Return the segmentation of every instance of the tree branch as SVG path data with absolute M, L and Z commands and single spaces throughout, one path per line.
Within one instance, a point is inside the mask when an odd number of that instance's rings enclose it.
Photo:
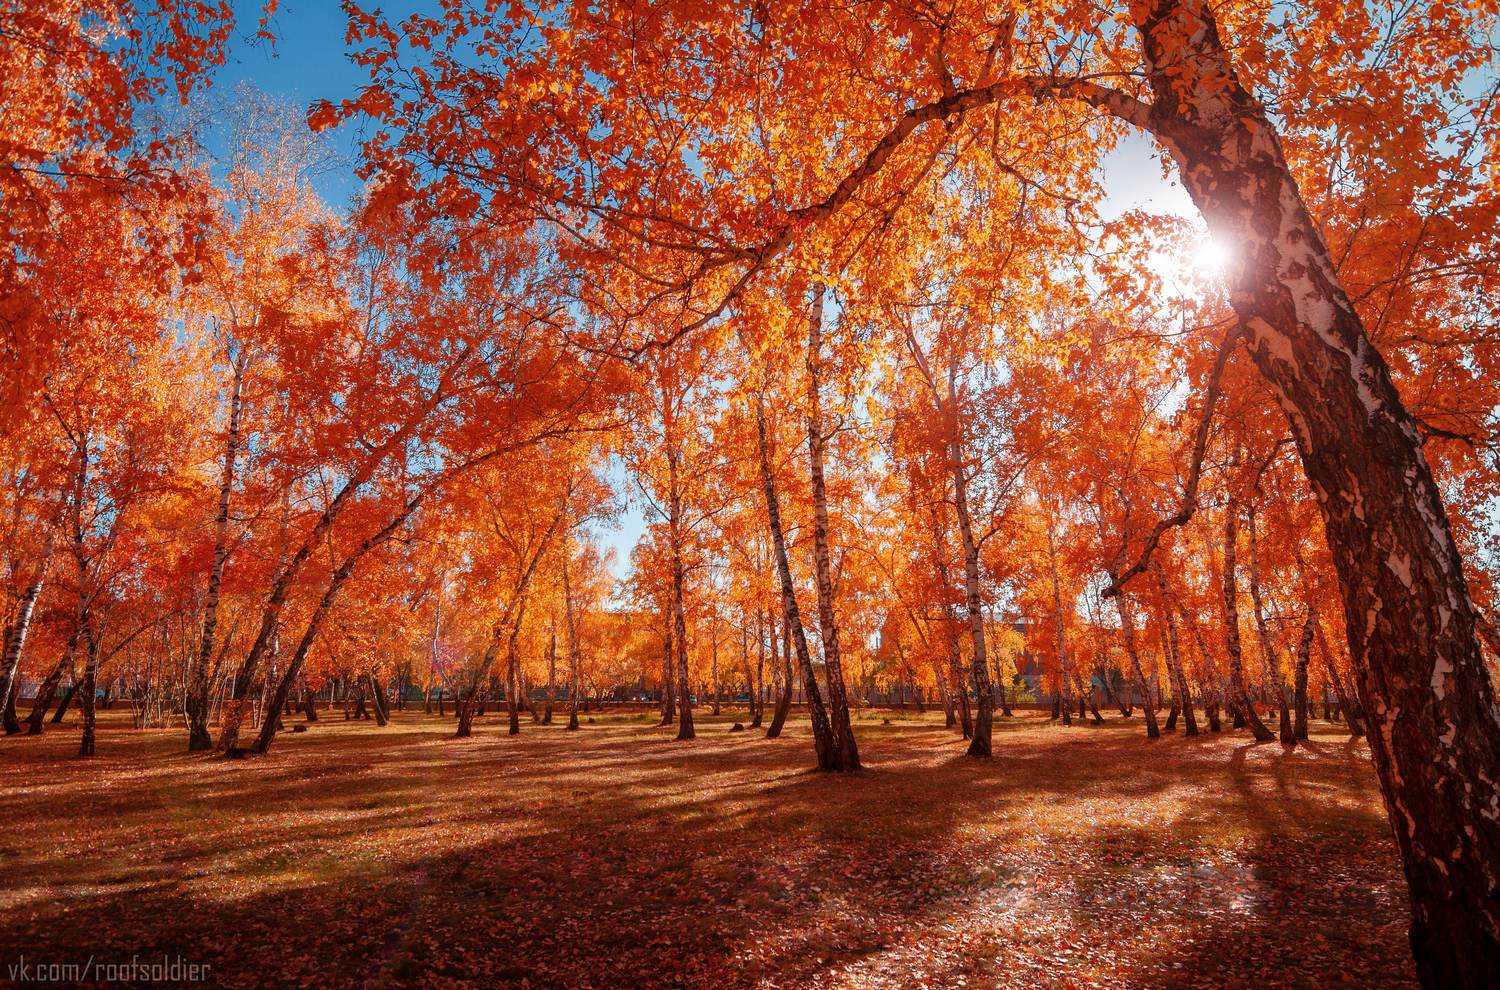
M 1120 574 L 1111 576 L 1111 583 L 1100 595 L 1105 598 L 1119 596 L 1126 581 L 1145 571 L 1149 565 L 1151 556 L 1165 532 L 1173 527 L 1185 525 L 1194 515 L 1198 506 L 1197 493 L 1208 434 L 1219 393 L 1222 374 L 1244 326 L 1237 322 L 1230 327 L 1220 348 L 1208 385 L 1204 408 L 1195 440 L 1189 478 L 1179 511 L 1174 515 L 1158 522 L 1147 539 L 1139 559 L 1132 567 Z

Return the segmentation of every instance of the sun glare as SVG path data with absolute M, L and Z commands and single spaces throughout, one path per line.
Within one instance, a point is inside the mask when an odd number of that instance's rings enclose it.
M 1220 274 L 1224 272 L 1232 256 L 1230 251 L 1212 240 L 1208 240 L 1201 247 L 1192 261 L 1193 267 L 1206 274 Z

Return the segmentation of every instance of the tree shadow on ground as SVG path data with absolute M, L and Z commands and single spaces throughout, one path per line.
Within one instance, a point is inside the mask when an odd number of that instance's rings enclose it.
M 451 739 L 452 721 L 401 715 L 386 731 L 334 722 L 279 742 L 267 758 L 234 762 L 179 754 L 180 734 L 106 732 L 96 761 L 69 760 L 65 738 L 6 747 L 0 813 L 11 826 L 0 850 L 0 942 L 44 963 L 118 962 L 167 956 L 210 965 L 217 986 L 515 987 L 986 986 L 1325 986 L 1340 978 L 1365 987 L 1415 985 L 1404 937 L 1405 894 L 1365 751 L 1324 736 L 1298 751 L 1245 746 L 1245 734 L 1148 742 L 1129 724 L 1065 730 L 1025 718 L 1005 725 L 992 761 L 964 758 L 958 737 L 859 723 L 864 772 L 835 776 L 809 772 L 811 742 L 798 722 L 781 741 L 727 730 L 729 714 L 700 721 L 702 739 L 682 745 L 648 724 L 603 722 L 576 733 L 525 724 L 519 738 L 488 720 L 470 740 Z

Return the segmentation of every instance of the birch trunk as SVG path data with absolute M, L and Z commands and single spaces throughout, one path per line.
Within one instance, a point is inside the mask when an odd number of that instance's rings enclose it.
M 965 561 L 965 590 L 972 644 L 971 669 L 977 697 L 973 732 L 967 755 L 978 757 L 992 756 L 992 737 L 994 694 L 990 679 L 979 577 L 978 547 L 974 537 L 967 500 L 967 487 L 962 458 L 963 449 L 956 418 L 957 401 L 952 370 L 950 367 L 949 390 L 949 406 L 953 410 L 952 437 L 952 469 L 955 487 L 955 504 Z
M 1178 629 L 1172 613 L 1172 598 L 1164 571 L 1157 560 L 1153 560 L 1151 566 L 1162 596 L 1167 638 L 1169 674 L 1173 681 L 1174 691 L 1178 694 L 1185 719 L 1185 735 L 1192 738 L 1199 734 L 1190 692 L 1180 656 Z
M 546 691 L 545 708 L 542 724 L 547 725 L 551 724 L 555 702 L 556 685 L 557 650 L 555 619 L 550 630 L 547 652 L 548 676 L 548 683 Z
M 1352 736 L 1356 738 L 1364 734 L 1364 727 L 1355 712 L 1334 661 L 1334 656 L 1320 622 L 1316 624 L 1315 634 L 1324 655 L 1327 675 L 1335 692 L 1342 715 L 1350 729 Z
M 1166 584 L 1165 589 L 1171 605 L 1193 635 L 1201 662 L 1199 681 L 1203 688 L 1206 714 L 1211 732 L 1220 732 L 1219 709 L 1219 697 L 1222 693 L 1221 688 L 1222 677 L 1204 638 L 1201 629 L 1172 589 L 1170 584 Z
M 805 689 L 819 769 L 835 770 L 856 768 L 844 765 L 845 754 L 834 735 L 811 665 L 811 661 L 792 580 L 782 527 L 774 475 L 771 469 L 764 405 L 764 393 L 757 393 L 757 419 L 761 475 L 778 574 L 780 579 L 782 610 L 788 638 L 794 643 Z M 784 694 L 768 737 L 778 736 L 791 702 L 791 679 L 789 670 Z
M 468 347 L 448 367 L 434 390 L 386 441 L 367 455 L 321 514 L 298 551 L 281 569 L 267 599 L 259 632 L 235 680 L 232 701 L 224 705 L 224 725 L 218 744 L 220 749 L 227 749 L 237 742 L 244 705 L 260 663 L 269 647 L 279 620 L 280 613 L 302 567 L 349 503 L 370 479 L 388 456 L 399 447 L 403 447 L 430 413 L 448 398 L 447 390 L 456 374 L 467 362 L 472 349 Z
M 1071 726 L 1072 679 L 1065 639 L 1063 607 L 1061 595 L 1056 553 L 1053 518 L 1049 508 L 1047 523 L 1047 529 L 1050 570 L 1054 594 L 1055 631 L 1054 638 L 1059 664 L 1062 698 L 1061 713 L 1064 726 Z
M 513 625 L 519 626 L 521 614 L 524 610 L 527 592 L 540 560 L 563 519 L 563 512 L 555 515 L 539 542 L 526 567 L 519 577 L 498 623 L 493 627 L 491 640 L 483 657 L 480 668 L 473 681 L 473 688 L 462 702 L 455 696 L 455 714 L 458 720 L 457 737 L 469 737 L 481 686 L 487 683 L 500 646 Z M 512 711 L 514 707 L 513 691 L 508 690 L 507 695 Z
M 189 725 L 189 752 L 212 750 L 212 739 L 208 730 L 209 664 L 214 651 L 221 583 L 228 550 L 229 520 L 237 457 L 239 453 L 244 384 L 250 352 L 243 347 L 235 363 L 231 389 L 229 419 L 216 518 L 214 553 L 204 603 L 204 614 L 198 651 L 189 673 L 186 702 Z
M 1261 720 L 1251 704 L 1245 688 L 1239 628 L 1237 577 L 1238 504 L 1232 494 L 1227 501 L 1225 512 L 1224 549 L 1222 569 L 1225 637 L 1229 663 L 1231 698 L 1237 717 L 1242 717 L 1249 726 L 1257 742 L 1271 742 L 1275 737 Z
M 52 555 L 52 545 L 48 542 L 36 579 L 24 589 L 12 626 L 7 631 L 3 659 L 0 663 L 0 705 L 6 706 L 7 713 L 13 711 L 14 697 L 18 680 L 19 666 L 36 603 L 41 594 Z M 20 729 L 18 721 L 13 728 L 8 723 L 5 729 L 7 735 L 19 733 Z
M 86 653 L 85 667 L 82 682 L 78 689 L 82 694 L 80 705 L 83 722 L 79 753 L 80 758 L 95 756 L 96 742 L 96 680 L 103 634 L 107 619 L 101 619 L 97 632 L 86 617 L 82 640 Z
M 425 498 L 424 493 L 409 500 L 402 509 L 383 529 L 368 537 L 348 556 L 330 581 L 286 670 L 277 683 L 271 710 L 275 717 L 267 720 L 261 725 L 259 735 L 252 747 L 253 752 L 264 754 L 268 749 L 280 722 L 279 714 L 284 708 L 322 623 L 338 598 L 342 587 L 351 577 L 358 562 L 370 552 L 387 542 L 407 519 L 420 508 Z M 279 633 L 273 637 L 273 651 L 279 644 Z M 230 736 L 226 727 L 225 737 L 232 740 L 237 738 L 238 726 L 234 736 Z
M 1297 650 L 1294 687 L 1295 711 L 1293 734 L 1296 739 L 1303 740 L 1308 739 L 1308 699 L 1307 695 L 1308 675 L 1308 667 L 1312 640 L 1317 623 L 1317 601 L 1315 597 L 1311 597 L 1308 604 L 1308 611 Z
M 1095 102 L 1152 133 L 1174 158 L 1181 179 L 1217 242 L 1233 252 L 1227 285 L 1251 355 L 1285 412 L 1321 515 L 1340 580 L 1349 644 L 1376 767 L 1407 877 L 1413 908 L 1411 940 L 1420 980 L 1427 988 L 1489 988 L 1500 969 L 1500 746 L 1500 713 L 1484 663 L 1462 562 L 1416 426 L 1343 287 L 1322 233 L 1303 202 L 1266 106 L 1242 86 L 1211 10 L 1199 0 L 1157 0 L 1134 11 L 1153 100 L 1148 104 L 1101 90 Z
M 825 438 L 822 431 L 820 383 L 822 367 L 821 334 L 825 286 L 819 282 L 814 285 L 813 303 L 808 326 L 808 378 L 806 418 L 814 515 L 814 559 L 825 678 L 828 694 L 828 714 L 833 743 L 826 760 L 820 757 L 820 767 L 825 770 L 846 771 L 858 769 L 860 765 L 857 747 L 850 720 L 847 691 L 842 671 L 838 634 L 833 604 L 834 594 L 830 561 L 824 462 Z M 810 702 L 817 689 L 809 659 L 804 665 L 803 674 Z
M 566 728 L 569 732 L 579 730 L 578 711 L 578 699 L 580 687 L 579 666 L 579 656 L 574 606 L 571 596 L 570 569 L 570 551 L 563 554 L 563 579 L 569 654 L 569 720 Z
M 1140 659 L 1134 636 L 1134 629 L 1126 602 L 1126 594 L 1123 590 L 1114 597 L 1121 628 L 1123 641 L 1142 694 L 1143 708 L 1147 729 L 1148 738 L 1159 738 L 1160 731 L 1156 718 L 1156 709 L 1150 685 L 1147 680 Z

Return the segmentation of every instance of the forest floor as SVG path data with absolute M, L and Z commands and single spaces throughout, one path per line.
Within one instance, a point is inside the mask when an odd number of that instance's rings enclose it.
M 104 712 L 96 759 L 76 759 L 77 731 L 53 726 L 45 737 L 0 740 L 0 982 L 99 982 L 129 962 L 209 966 L 206 984 L 226 987 L 505 988 L 974 987 L 1333 988 L 1414 987 L 1405 888 L 1366 745 L 1329 723 L 1313 722 L 1313 741 L 1290 752 L 1239 733 L 1146 741 L 1140 718 L 1065 729 L 1037 714 L 996 724 L 994 759 L 973 761 L 939 715 L 862 712 L 856 726 L 864 771 L 836 777 L 814 771 L 808 723 L 794 720 L 780 741 L 727 730 L 743 710 L 698 719 L 699 740 L 680 744 L 640 711 L 598 714 L 576 734 L 523 721 L 520 737 L 506 737 L 502 716 L 481 717 L 473 738 L 453 739 L 453 719 L 401 713 L 384 730 L 327 712 L 307 733 L 280 735 L 269 756 L 237 760 L 186 754 L 184 731 L 132 731 L 126 712 Z

